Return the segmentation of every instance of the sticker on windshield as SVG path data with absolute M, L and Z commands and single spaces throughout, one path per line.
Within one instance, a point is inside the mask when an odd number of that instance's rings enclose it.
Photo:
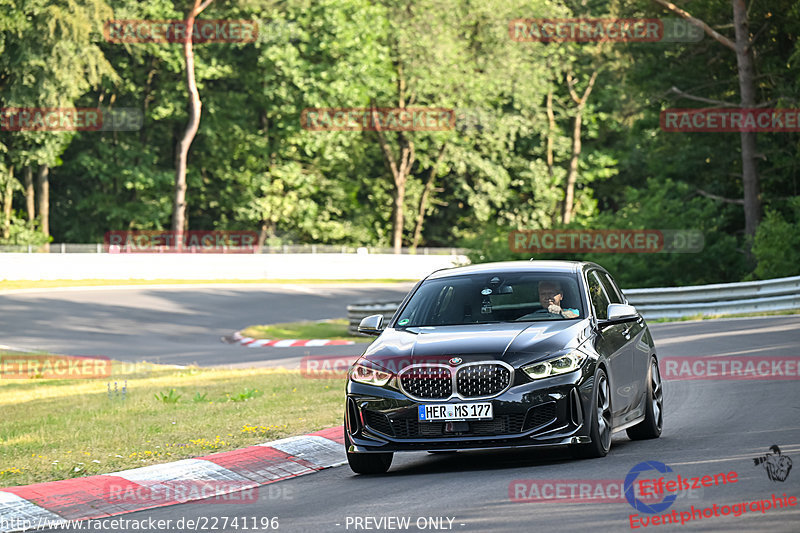
M 482 296 L 483 295 L 489 295 L 493 292 L 491 288 L 486 288 L 481 291 Z
M 398 323 L 398 325 L 403 326 L 407 324 L 410 320 L 406 318 L 405 319 L 401 319 Z

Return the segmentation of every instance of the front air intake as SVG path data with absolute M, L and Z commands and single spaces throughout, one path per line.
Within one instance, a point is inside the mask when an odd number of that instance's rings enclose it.
M 355 402 L 352 398 L 347 398 L 347 415 L 348 429 L 351 434 L 355 434 L 359 429 L 360 425 L 359 420 L 359 413 L 358 408 Z

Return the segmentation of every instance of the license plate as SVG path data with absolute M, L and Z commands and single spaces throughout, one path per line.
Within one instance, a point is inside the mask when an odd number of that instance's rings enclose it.
M 460 403 L 438 404 L 424 404 L 418 406 L 418 418 L 420 422 L 447 421 L 480 420 L 489 420 L 493 418 L 492 404 L 489 401 L 484 403 Z

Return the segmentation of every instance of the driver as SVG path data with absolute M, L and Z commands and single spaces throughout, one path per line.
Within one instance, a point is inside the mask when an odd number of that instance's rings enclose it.
M 539 296 L 539 301 L 542 307 L 541 313 L 545 311 L 553 315 L 557 315 L 568 319 L 579 317 L 579 310 L 571 308 L 562 309 L 560 304 L 563 299 L 563 290 L 560 282 L 546 280 L 540 282 L 538 286 Z

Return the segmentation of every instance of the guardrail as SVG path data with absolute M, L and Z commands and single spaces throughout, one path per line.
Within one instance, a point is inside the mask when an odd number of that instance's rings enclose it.
M 796 309 L 800 309 L 800 276 L 759 281 L 679 287 L 635 289 L 623 290 L 624 294 L 628 300 L 646 319 L 667 318 L 677 318 L 698 315 L 722 315 Z M 383 314 L 386 320 L 390 319 L 396 311 L 400 302 L 373 302 L 346 306 L 347 310 L 351 333 L 355 334 L 361 319 L 372 314 Z
M 357 331 L 358 326 L 362 319 L 369 315 L 382 314 L 385 322 L 392 318 L 399 306 L 400 302 L 394 302 L 377 302 L 362 304 L 348 305 L 347 309 L 349 324 L 349 333 L 355 335 L 360 335 Z
M 800 309 L 800 276 L 759 281 L 680 287 L 640 289 L 630 289 L 622 292 L 645 318 L 677 318 L 701 314 L 712 315 L 720 315 L 794 309 Z

